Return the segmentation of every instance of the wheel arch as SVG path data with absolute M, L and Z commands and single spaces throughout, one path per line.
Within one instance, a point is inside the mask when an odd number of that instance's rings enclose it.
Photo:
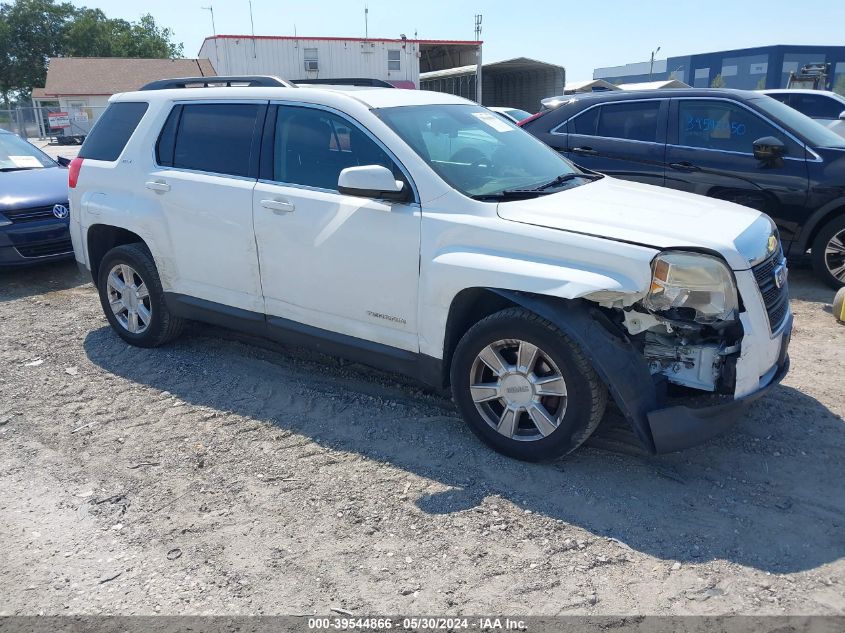
M 845 197 L 835 200 L 822 207 L 812 214 L 805 224 L 801 232 L 797 241 L 797 247 L 799 252 L 794 254 L 799 255 L 804 253 L 811 247 L 819 232 L 830 222 L 840 217 L 845 216 Z
M 105 224 L 93 224 L 87 229 L 86 239 L 88 259 L 92 278 L 96 286 L 100 263 L 108 251 L 117 246 L 135 243 L 146 244 L 145 240 L 138 234 L 121 227 Z
M 444 354 L 442 366 L 444 387 L 448 385 L 448 376 L 455 347 L 462 336 L 472 325 L 483 318 L 508 307 L 521 307 L 549 321 L 563 331 L 578 344 L 604 383 L 636 434 L 646 447 L 654 452 L 654 443 L 646 414 L 658 406 L 658 395 L 647 364 L 641 354 L 632 345 L 625 332 L 612 323 L 596 304 L 584 299 L 572 299 L 487 287 L 466 289 L 458 293 L 450 307 L 444 343 Z

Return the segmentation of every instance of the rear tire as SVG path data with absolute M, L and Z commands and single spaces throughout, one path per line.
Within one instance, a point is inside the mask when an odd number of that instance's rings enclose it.
M 116 247 L 107 252 L 99 266 L 97 286 L 103 310 L 111 326 L 122 339 L 135 346 L 149 348 L 160 346 L 178 337 L 183 329 L 184 321 L 172 314 L 167 307 L 159 275 L 150 251 L 144 244 L 136 243 Z
M 523 461 L 540 461 L 553 459 L 573 451 L 591 435 L 601 420 L 607 403 L 607 391 L 581 349 L 552 323 L 522 308 L 509 308 L 487 317 L 473 326 L 458 343 L 451 363 L 451 381 L 453 397 L 463 417 L 477 436 L 500 453 Z
M 813 242 L 811 255 L 814 271 L 824 282 L 833 288 L 837 289 L 845 286 L 845 215 L 831 221 L 820 230 Z

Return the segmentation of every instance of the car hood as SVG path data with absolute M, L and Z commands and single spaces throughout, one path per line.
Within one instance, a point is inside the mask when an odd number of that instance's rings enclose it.
M 0 214 L 5 210 L 46 206 L 58 203 L 66 204 L 68 200 L 68 173 L 66 169 L 52 167 L 48 168 L 4 172 L 0 172 Z
M 742 206 L 701 196 L 659 187 L 605 177 L 600 180 L 552 194 L 526 200 L 503 202 L 498 205 L 498 215 L 506 220 L 586 234 L 659 248 L 687 248 L 706 249 L 720 253 L 734 270 L 748 269 L 750 261 L 766 249 L 765 244 L 771 231 L 770 223 L 764 214 Z M 764 235 L 760 235 L 761 217 Z

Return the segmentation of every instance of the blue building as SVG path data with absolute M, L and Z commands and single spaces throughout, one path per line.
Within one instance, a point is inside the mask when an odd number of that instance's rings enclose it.
M 695 87 L 711 87 L 719 75 L 722 81 L 722 87 L 742 89 L 784 88 L 791 73 L 810 63 L 828 63 L 830 67 L 827 89 L 845 94 L 845 46 L 819 46 L 775 45 L 770 46 L 674 57 L 662 60 L 654 60 L 653 66 L 649 61 L 620 66 L 594 69 L 593 79 L 603 79 L 616 84 L 655 81 L 663 79 L 677 79 Z

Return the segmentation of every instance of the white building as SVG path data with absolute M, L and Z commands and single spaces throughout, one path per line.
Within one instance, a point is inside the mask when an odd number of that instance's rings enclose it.
M 400 87 L 419 88 L 419 73 L 481 63 L 481 41 L 471 41 L 321 37 L 218 35 L 204 40 L 198 57 L 210 59 L 218 75 L 275 75 L 288 80 L 315 79 L 379 79 Z

